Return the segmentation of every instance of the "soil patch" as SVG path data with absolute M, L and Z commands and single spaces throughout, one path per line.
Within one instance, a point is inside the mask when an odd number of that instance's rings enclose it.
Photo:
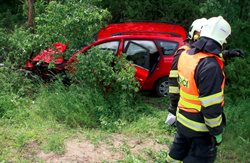
M 59 155 L 52 153 L 44 153 L 42 150 L 37 153 L 38 158 L 46 162 L 96 162 L 94 163 L 107 161 L 108 162 L 112 162 L 120 160 L 123 160 L 126 154 L 141 155 L 139 156 L 147 157 L 146 150 L 151 150 L 156 152 L 162 150 L 166 150 L 168 146 L 158 143 L 154 140 L 149 138 L 142 138 L 130 137 L 120 134 L 114 134 L 108 138 L 104 141 L 94 144 L 89 140 L 84 137 L 72 138 L 65 141 L 65 152 L 63 155 Z

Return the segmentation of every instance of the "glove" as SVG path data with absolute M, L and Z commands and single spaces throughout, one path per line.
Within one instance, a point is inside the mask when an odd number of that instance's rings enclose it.
M 220 145 L 222 141 L 222 134 L 220 134 L 215 136 L 214 136 L 216 141 L 216 145 Z
M 176 121 L 176 116 L 171 113 L 169 113 L 166 119 L 165 124 L 169 125 L 167 126 L 172 126 Z
M 222 52 L 222 56 L 224 60 L 226 60 L 236 57 L 244 57 L 244 52 L 242 50 L 238 49 L 233 49 L 231 50 L 225 50 Z

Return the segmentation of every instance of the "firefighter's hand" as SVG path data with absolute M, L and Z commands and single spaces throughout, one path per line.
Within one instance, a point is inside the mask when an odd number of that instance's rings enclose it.
M 220 135 L 213 136 L 215 137 L 216 145 L 220 145 L 222 141 L 222 134 L 218 134 Z
M 165 121 L 165 124 L 169 125 L 167 126 L 172 126 L 176 121 L 176 116 L 173 114 L 169 112 L 169 113 Z
M 244 52 L 240 49 L 234 49 L 230 50 L 226 50 L 222 52 L 223 58 L 225 60 L 226 60 L 236 57 L 244 57 Z

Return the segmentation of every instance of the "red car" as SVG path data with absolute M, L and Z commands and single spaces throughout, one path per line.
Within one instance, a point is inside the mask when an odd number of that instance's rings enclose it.
M 65 60 L 61 57 L 53 58 L 53 54 L 59 52 L 64 52 L 66 48 L 66 45 L 58 43 L 54 44 L 52 49 L 50 48 L 47 49 L 33 58 L 28 60 L 26 64 L 26 69 L 34 71 L 37 64 L 41 59 L 45 63 L 44 68 L 51 60 L 55 61 L 56 68 L 52 70 L 55 73 L 65 71 L 65 66 L 70 64 L 75 61 L 77 55 L 82 54 L 93 46 L 97 46 L 102 49 L 107 49 L 112 51 L 116 56 L 125 55 L 128 60 L 132 61 L 136 70 L 135 78 L 140 82 L 141 90 L 152 90 L 156 92 L 158 96 L 167 96 L 168 92 L 168 78 L 175 51 L 181 46 L 186 38 L 186 31 L 182 26 L 173 24 L 149 22 L 124 22 L 126 23 L 111 24 L 104 28 L 103 28 L 98 32 L 96 41 L 80 50 L 74 54 L 67 60 Z M 47 72 L 39 75 L 45 75 L 50 72 L 46 71 Z

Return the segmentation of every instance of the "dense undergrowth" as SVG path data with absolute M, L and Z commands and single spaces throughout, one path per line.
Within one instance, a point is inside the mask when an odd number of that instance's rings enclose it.
M 49 3 L 39 0 L 35 3 L 36 14 L 35 21 L 36 26 L 34 34 L 27 27 L 20 18 L 17 24 L 17 16 L 23 18 L 21 14 L 12 15 L 10 11 L 3 12 L 1 16 L 9 16 L 12 24 L 6 25 L 6 19 L 2 19 L 0 26 L 0 53 L 5 66 L 0 68 L 0 162 L 17 161 L 39 161 L 35 156 L 35 151 L 30 151 L 32 146 L 37 147 L 46 152 L 52 151 L 59 154 L 64 152 L 64 140 L 79 132 L 89 134 L 92 138 L 96 132 L 112 133 L 117 132 L 132 135 L 140 134 L 154 138 L 162 144 L 170 145 L 171 143 L 167 135 L 173 136 L 175 129 L 164 125 L 168 103 L 168 98 L 158 98 L 145 96 L 138 93 L 138 84 L 134 78 L 134 70 L 124 58 L 116 58 L 110 52 L 93 49 L 86 54 L 79 57 L 79 62 L 75 65 L 78 71 L 71 75 L 72 82 L 70 86 L 63 85 L 60 78 L 54 83 L 45 83 L 38 78 L 28 78 L 22 68 L 32 49 L 37 53 L 54 42 L 60 41 L 69 44 L 69 48 L 65 54 L 66 58 L 85 44 L 89 44 L 94 38 L 94 34 L 111 19 L 109 10 L 98 8 L 88 1 L 53 1 Z M 227 118 L 227 127 L 224 134 L 224 141 L 219 149 L 217 162 L 250 162 L 250 142 L 249 138 L 250 132 L 249 126 L 250 122 L 249 116 L 250 74 L 250 67 L 249 42 L 240 34 L 242 38 L 232 40 L 232 45 L 242 47 L 245 52 L 245 58 L 237 58 L 226 63 L 227 86 L 225 92 L 225 111 Z M 154 162 L 163 162 L 166 157 L 167 151 L 155 152 L 150 150 L 149 155 Z M 145 162 L 144 158 L 127 153 L 124 162 Z M 211 4 L 202 10 L 203 15 L 215 3 L 220 3 L 211 0 Z M 248 24 L 240 20 L 242 30 L 247 31 Z M 131 11 L 131 7 L 139 2 L 134 2 L 127 10 Z M 129 13 L 127 17 L 136 15 L 136 13 Z M 196 7 L 191 15 L 198 12 Z M 237 24 L 233 24 L 233 30 L 236 29 Z M 182 4 L 182 0 L 177 2 Z

